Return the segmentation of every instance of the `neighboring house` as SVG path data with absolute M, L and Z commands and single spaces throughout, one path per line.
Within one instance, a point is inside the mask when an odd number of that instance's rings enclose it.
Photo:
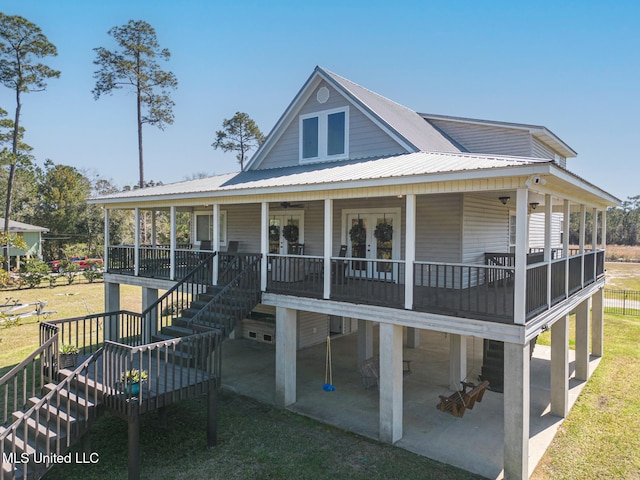
M 318 66 L 281 116 L 245 171 L 98 197 L 91 201 L 106 208 L 105 290 L 107 311 L 119 311 L 119 284 L 142 285 L 144 307 L 180 278 L 184 250 L 177 247 L 174 230 L 170 246 L 144 245 L 125 246 L 109 245 L 109 212 L 114 209 L 155 212 L 169 210 L 174 227 L 176 211 L 192 212 L 192 248 L 222 252 L 233 246 L 241 254 L 260 253 L 262 302 L 256 310 L 275 314 L 275 330 L 262 339 L 276 341 L 276 397 L 282 407 L 296 403 L 296 349 L 324 341 L 327 331 L 357 334 L 362 340 L 354 356 L 359 363 L 373 356 L 372 328 L 379 324 L 379 439 L 393 444 L 403 437 L 402 335 L 409 346 L 418 346 L 420 329 L 450 334 L 450 384 L 454 389 L 465 376 L 465 340 L 468 335 L 504 345 L 504 365 L 492 382 L 504 394 L 504 470 L 506 478 L 524 478 L 529 472 L 529 378 L 530 344 L 543 330 L 552 329 L 550 407 L 553 414 L 563 417 L 568 413 L 569 374 L 567 328 L 569 313 L 576 312 L 576 378 L 586 380 L 589 376 L 589 355 L 602 356 L 603 326 L 604 243 L 598 245 L 596 234 L 606 230 L 606 209 L 620 200 L 567 170 L 567 160 L 577 153 L 546 127 L 417 113 Z M 581 220 L 580 245 L 567 245 L 569 215 L 577 211 Z M 146 270 L 144 259 L 162 255 L 167 259 L 165 270 Z M 585 238 L 586 212 L 593 214 L 593 238 Z M 215 257 L 216 267 L 225 259 L 221 252 Z M 219 269 L 213 269 L 212 282 L 218 282 Z
M 42 260 L 42 234 L 49 232 L 49 229 L 20 222 L 10 220 L 9 225 L 9 232 L 23 238 L 28 248 L 24 250 L 11 247 L 9 253 L 11 265 L 19 269 L 22 258 L 38 258 Z M 0 218 L 0 224 L 4 226 L 4 218 Z

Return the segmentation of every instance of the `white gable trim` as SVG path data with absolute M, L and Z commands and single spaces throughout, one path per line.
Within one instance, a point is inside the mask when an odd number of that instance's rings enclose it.
M 269 134 L 266 140 L 247 164 L 246 171 L 259 167 L 291 123 L 298 120 L 299 112 L 316 89 L 323 80 L 329 84 L 351 104 L 404 149 L 407 153 L 418 152 L 418 148 L 398 133 L 354 96 L 349 94 L 343 87 L 329 76 L 324 74 L 318 66 L 292 101 Z

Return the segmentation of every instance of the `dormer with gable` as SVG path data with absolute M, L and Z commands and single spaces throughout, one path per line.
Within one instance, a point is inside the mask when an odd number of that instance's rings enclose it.
M 267 169 L 315 163 L 376 158 L 423 151 L 460 152 L 459 148 L 444 135 L 413 111 L 326 70 L 317 67 L 278 122 L 248 166 L 249 170 Z
M 492 121 L 421 113 L 422 117 L 445 135 L 454 141 L 464 152 L 540 158 L 553 160 L 562 167 L 566 169 L 566 160 L 577 155 L 575 151 L 548 129 L 542 126 L 516 123 Z

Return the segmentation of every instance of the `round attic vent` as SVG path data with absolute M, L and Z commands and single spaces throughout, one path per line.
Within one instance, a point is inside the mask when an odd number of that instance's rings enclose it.
M 330 96 L 330 93 L 328 88 L 324 86 L 318 90 L 317 95 L 317 101 L 321 104 L 323 104 L 327 102 Z

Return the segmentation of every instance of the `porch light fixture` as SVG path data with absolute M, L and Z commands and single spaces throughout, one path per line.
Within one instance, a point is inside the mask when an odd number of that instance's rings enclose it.
M 503 196 L 499 197 L 500 202 L 504 205 L 505 205 L 509 202 L 510 198 L 509 196 Z
M 534 210 L 539 206 L 539 202 L 533 202 L 529 203 L 529 205 L 530 206 L 532 210 Z
M 401 195 L 400 193 L 398 196 L 397 194 L 397 199 L 402 199 L 403 197 L 402 193 Z

